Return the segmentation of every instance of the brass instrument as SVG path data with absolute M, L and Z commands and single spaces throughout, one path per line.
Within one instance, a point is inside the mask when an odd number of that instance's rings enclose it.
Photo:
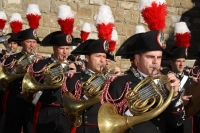
M 93 105 L 99 102 L 100 102 L 100 96 L 106 80 L 105 74 L 102 72 L 98 72 L 94 74 L 86 81 L 87 82 L 82 83 L 82 87 L 85 95 L 87 96 L 88 100 L 76 100 L 76 99 L 71 92 L 65 92 L 63 96 L 63 104 L 64 110 L 66 114 L 68 119 L 69 119 L 70 123 L 77 127 L 81 125 L 82 121 L 82 114 L 84 110 Z
M 5 67 L 1 66 L 0 67 L 0 84 L 1 88 L 5 91 L 8 91 L 8 87 L 9 83 L 15 80 L 16 79 L 24 76 L 24 74 L 13 74 L 9 72 L 8 71 Z
M 101 133 L 122 133 L 124 132 L 133 126 L 137 124 L 142 122 L 147 121 L 157 116 L 163 112 L 168 106 L 173 98 L 174 90 L 175 89 L 171 88 L 170 92 L 167 98 L 166 99 L 165 91 L 163 87 L 163 84 L 160 83 L 156 84 L 153 82 L 157 79 L 163 81 L 165 80 L 165 76 L 156 76 L 154 77 L 148 77 L 141 81 L 133 90 L 129 90 L 125 95 L 126 100 L 127 99 L 128 103 L 128 107 L 130 111 L 134 116 L 123 116 L 119 115 L 117 109 L 110 103 L 108 103 L 102 104 L 99 110 L 98 115 L 98 123 L 99 129 Z M 144 91 L 148 89 L 148 93 Z M 145 95 L 146 93 L 146 96 L 142 96 Z
M 22 94 L 26 101 L 31 101 L 33 97 L 33 94 L 39 91 L 42 91 L 46 89 L 56 89 L 62 86 L 62 83 L 64 79 L 65 75 L 64 75 L 67 70 L 68 72 L 68 68 L 67 68 L 69 64 L 67 62 L 63 62 L 57 61 L 59 62 L 54 62 L 47 66 L 42 73 L 43 78 L 44 82 L 44 84 L 37 82 L 33 75 L 35 73 L 29 72 L 27 72 L 24 77 L 22 83 Z M 66 64 L 67 67 L 63 68 L 61 64 Z

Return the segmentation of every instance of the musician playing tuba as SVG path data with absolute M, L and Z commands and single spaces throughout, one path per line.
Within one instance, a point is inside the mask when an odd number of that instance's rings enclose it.
M 98 116 L 98 121 L 100 132 L 104 133 L 111 132 L 119 133 L 123 132 L 132 133 L 164 133 L 166 129 L 165 128 L 165 124 L 167 123 L 174 127 L 180 126 L 183 122 L 184 118 L 184 110 L 182 101 L 178 92 L 179 87 L 180 83 L 178 79 L 171 73 L 167 74 L 164 84 L 164 88 L 161 93 L 163 99 L 167 99 L 168 92 L 169 90 L 172 100 L 169 100 L 169 106 L 162 110 L 158 108 L 152 112 L 154 106 L 155 106 L 152 102 L 157 94 L 151 91 L 149 84 L 144 85 L 142 89 L 137 91 L 129 91 L 140 84 L 137 84 L 144 79 L 149 76 L 154 77 L 160 74 L 159 69 L 161 62 L 163 50 L 162 45 L 158 40 L 161 39 L 161 31 L 149 31 L 149 32 L 137 34 L 130 37 L 131 41 L 125 41 L 126 45 L 132 46 L 132 49 L 129 48 L 122 52 L 118 51 L 118 55 L 123 55 L 128 57 L 132 55 L 134 58 L 137 65 L 137 69 L 127 73 L 127 75 L 119 77 L 111 83 L 106 96 L 104 100 L 115 106 L 116 109 L 106 108 L 101 108 L 105 105 L 108 105 L 108 103 L 104 103 L 100 108 L 99 112 L 101 112 Z M 130 104 L 129 100 L 134 101 L 138 99 L 141 99 L 134 104 Z M 116 118 L 116 114 L 120 115 L 122 123 L 120 123 L 120 119 Z M 137 96 L 131 98 L 132 94 Z M 170 93 L 173 89 L 175 93 Z M 150 106 L 150 110 L 146 107 Z M 149 111 L 152 113 L 145 113 Z M 158 80 L 158 82 L 162 82 Z M 158 101 L 154 102 L 157 103 Z

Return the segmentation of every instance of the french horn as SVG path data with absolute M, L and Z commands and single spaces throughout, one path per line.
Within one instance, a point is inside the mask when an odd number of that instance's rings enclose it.
M 82 121 L 82 114 L 84 110 L 93 105 L 99 102 L 100 102 L 100 96 L 106 80 L 105 73 L 103 72 L 98 72 L 94 74 L 85 82 L 83 83 L 82 84 L 83 91 L 86 96 L 89 99 L 87 100 L 77 100 L 71 92 L 65 92 L 63 95 L 63 104 L 64 110 L 68 119 L 70 122 L 72 124 L 77 127 L 78 127 L 81 125 Z
M 98 115 L 98 124 L 100 132 L 101 133 L 122 133 L 124 132 L 135 125 L 142 122 L 147 121 L 157 116 L 163 112 L 168 106 L 170 104 L 173 97 L 174 92 L 174 88 L 172 87 L 168 96 L 167 97 L 166 91 L 164 87 L 164 83 L 166 80 L 166 76 L 162 75 L 161 76 L 149 77 L 147 77 L 144 79 L 136 86 L 133 89 L 126 92 L 125 97 L 127 99 L 128 107 L 133 116 L 121 116 L 118 112 L 114 105 L 110 103 L 106 103 L 102 104 L 99 110 Z M 159 82 L 157 81 L 160 80 Z
M 62 86 L 62 83 L 64 79 L 65 75 L 66 72 L 69 71 L 68 64 L 69 66 L 68 62 L 64 62 L 58 61 L 59 62 L 54 62 L 47 66 L 45 68 L 41 73 L 42 76 L 44 81 L 44 84 L 37 81 L 35 77 L 33 72 L 27 72 L 24 77 L 22 83 L 22 94 L 25 100 L 27 101 L 31 101 L 33 98 L 34 93 L 48 89 L 56 89 Z M 61 64 L 65 64 L 67 66 L 63 68 Z

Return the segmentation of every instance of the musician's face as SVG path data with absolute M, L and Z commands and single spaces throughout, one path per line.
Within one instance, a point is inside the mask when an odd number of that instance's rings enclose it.
M 178 58 L 180 59 L 171 60 L 170 63 L 171 67 L 173 72 L 182 74 L 183 71 L 185 66 L 185 58 Z
M 54 57 L 60 61 L 64 61 L 68 58 L 69 54 L 69 46 L 54 46 L 53 49 L 54 53 Z
M 159 72 L 152 67 L 157 67 L 159 70 L 160 64 L 161 66 L 162 51 L 149 51 L 151 52 L 147 52 L 139 54 L 135 54 L 135 62 L 136 60 L 138 70 L 147 75 L 158 74 L 158 73 Z
M 22 46 L 24 51 L 29 53 L 34 52 L 35 52 L 37 45 L 37 41 L 33 39 L 26 39 L 28 40 L 24 40 L 22 43 Z
M 104 53 L 94 53 L 90 55 L 86 55 L 85 58 L 85 59 L 87 63 L 87 68 L 95 72 L 102 71 L 106 64 L 106 54 Z
M 18 46 L 19 45 L 15 42 L 10 42 L 8 45 L 12 53 L 16 53 Z

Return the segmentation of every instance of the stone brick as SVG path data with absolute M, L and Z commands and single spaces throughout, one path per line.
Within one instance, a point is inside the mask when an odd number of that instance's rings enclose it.
M 48 0 L 36 0 L 36 4 L 38 5 L 41 12 L 48 13 L 50 12 L 50 1 Z
M 22 11 L 23 9 L 26 13 L 28 5 L 31 4 L 35 3 L 35 0 L 22 0 Z
M 43 38 L 50 33 L 50 32 L 49 28 L 39 28 L 38 31 L 38 36 L 39 38 Z
M 123 22 L 124 20 L 124 16 L 125 18 L 124 13 L 124 9 L 112 9 L 112 12 L 115 22 Z
M 93 5 L 104 5 L 105 4 L 105 0 L 90 0 L 89 3 Z
M 43 17 L 43 25 L 44 27 L 48 27 L 59 28 L 59 26 L 57 22 L 57 18 L 56 14 L 53 13 L 49 14 L 43 15 L 42 19 Z
M 137 25 L 139 20 L 139 11 L 135 11 L 125 10 L 124 13 L 124 20 L 125 24 L 129 24 L 133 25 L 133 24 Z
M 173 7 L 167 7 L 167 10 L 168 14 L 173 14 L 174 15 L 178 13 L 178 9 Z
M 46 47 L 40 46 L 39 48 L 38 46 L 37 52 L 40 53 L 53 53 L 53 48 L 51 47 Z
M 189 9 L 179 8 L 178 9 L 178 15 L 182 15 L 184 12 L 188 10 Z
M 183 8 L 188 8 L 188 7 L 187 3 L 188 5 L 188 0 L 175 0 L 174 2 L 176 7 Z
M 89 0 L 71 0 L 74 1 L 76 3 L 89 4 Z
M 125 0 L 128 2 L 133 2 L 140 3 L 141 0 Z
M 126 28 L 124 24 L 122 23 L 115 23 L 116 31 L 117 29 L 118 35 L 120 35 L 125 36 L 126 34 Z
M 130 62 L 128 61 L 121 61 L 120 63 L 120 67 L 124 70 L 128 69 L 130 66 Z
M 118 7 L 119 3 L 118 5 L 118 1 L 108 0 L 106 1 L 106 5 L 111 6 L 109 7 L 114 8 Z
M 166 0 L 167 6 L 174 6 L 174 0 Z
M 139 10 L 139 5 L 141 4 L 137 3 L 134 3 L 131 9 L 134 10 Z
M 91 6 L 85 5 L 79 5 L 78 8 L 77 14 L 77 18 L 82 19 L 86 19 L 91 20 L 93 17 L 93 11 Z
M 58 7 L 61 5 L 66 5 L 68 4 L 64 1 L 53 1 L 55 0 L 51 1 L 50 10 L 52 12 L 57 13 L 58 11 Z
M 21 0 L 8 0 L 8 4 L 20 4 Z
M 128 10 L 132 8 L 133 4 L 133 2 L 120 2 L 119 6 L 120 4 L 120 8 L 122 8 Z

